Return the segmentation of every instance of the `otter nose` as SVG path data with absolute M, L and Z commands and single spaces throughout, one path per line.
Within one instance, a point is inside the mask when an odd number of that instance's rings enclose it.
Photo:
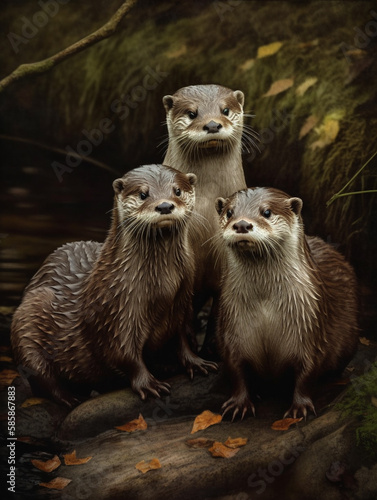
M 244 220 L 240 220 L 233 225 L 233 229 L 234 229 L 236 233 L 241 234 L 245 234 L 249 232 L 252 228 L 253 227 L 252 224 Z
M 161 214 L 169 214 L 173 211 L 174 207 L 174 204 L 167 202 L 163 202 L 156 207 L 155 210 Z
M 204 126 L 203 129 L 207 131 L 207 133 L 218 133 L 222 126 L 221 124 L 212 120 Z

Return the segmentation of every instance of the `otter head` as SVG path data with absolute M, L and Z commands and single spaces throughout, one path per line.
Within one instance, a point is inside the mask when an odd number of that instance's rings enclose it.
M 113 183 L 115 195 L 115 208 L 118 226 L 120 223 L 123 229 L 133 234 L 143 232 L 147 237 L 151 229 L 166 228 L 179 228 L 190 216 L 195 204 L 195 192 L 194 185 L 196 181 L 196 174 L 184 174 L 170 167 L 159 165 L 145 165 L 128 172 L 122 178 L 116 179 Z
M 301 211 L 303 203 L 300 198 L 290 196 L 279 190 L 271 188 L 257 188 L 243 190 L 235 193 L 227 199 L 221 198 L 216 199 L 216 209 L 220 217 L 220 224 L 223 238 L 226 244 L 235 251 L 249 252 L 264 257 L 281 255 L 282 252 L 291 252 L 296 251 L 303 234 Z
M 234 91 L 218 85 L 196 85 L 182 88 L 172 95 L 168 95 L 163 98 L 163 102 L 167 115 L 167 124 L 169 132 L 169 148 L 179 148 L 182 154 L 192 155 L 196 153 L 220 154 L 232 149 L 236 146 L 241 147 L 241 142 L 243 126 L 243 114 L 244 94 L 238 90 Z

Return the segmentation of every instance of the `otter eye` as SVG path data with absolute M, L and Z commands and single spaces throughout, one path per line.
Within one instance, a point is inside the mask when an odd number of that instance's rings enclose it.
M 178 188 L 176 188 L 175 191 L 176 196 L 181 196 L 181 190 Z
M 269 209 L 265 210 L 262 213 L 263 217 L 268 218 L 271 216 L 271 210 Z
M 222 111 L 223 114 L 227 116 L 229 115 L 229 108 L 224 108 Z
M 227 218 L 230 219 L 232 217 L 233 213 L 233 211 L 229 209 L 226 214 Z
M 140 198 L 141 200 L 145 200 L 149 195 L 149 194 L 144 192 L 140 192 Z
M 192 119 L 192 120 L 196 118 L 197 116 L 197 112 L 189 111 L 187 113 L 190 119 Z

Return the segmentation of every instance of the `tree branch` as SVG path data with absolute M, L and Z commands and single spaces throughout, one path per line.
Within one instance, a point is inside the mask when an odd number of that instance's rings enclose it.
M 0 93 L 4 91 L 7 87 L 15 82 L 33 75 L 45 73 L 68 58 L 113 35 L 117 30 L 121 21 L 137 2 L 137 0 L 126 0 L 106 24 L 94 32 L 54 55 L 50 57 L 40 61 L 32 63 L 22 64 L 18 67 L 9 75 L 0 81 Z

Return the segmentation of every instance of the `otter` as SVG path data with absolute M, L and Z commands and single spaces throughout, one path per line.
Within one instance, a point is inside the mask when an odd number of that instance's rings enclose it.
M 159 381 L 149 372 L 143 359 L 143 348 L 155 349 L 177 333 L 179 340 L 179 359 L 192 377 L 194 369 L 206 373 L 217 368 L 215 364 L 201 359 L 190 350 L 187 337 L 187 325 L 191 323 L 194 264 L 193 253 L 188 240 L 188 224 L 194 208 L 196 175 L 191 173 L 184 174 L 172 168 L 160 165 L 145 165 L 130 171 L 113 182 L 114 202 L 111 227 L 104 244 L 84 241 L 65 244 L 50 255 L 25 289 L 22 301 L 14 315 L 11 327 L 11 342 L 16 361 L 30 374 L 29 380 L 34 392 L 46 394 L 71 407 L 80 402 L 67 386 L 73 384 L 95 384 L 117 373 L 128 376 L 133 390 L 145 399 L 148 393 L 157 397 L 169 391 L 169 384 Z
M 250 188 L 236 193 L 226 199 L 220 198 L 215 202 L 221 225 L 221 242 L 226 249 L 227 259 L 227 268 L 224 273 L 217 333 L 223 356 L 233 380 L 233 394 L 223 405 L 224 414 L 233 410 L 233 420 L 239 412 L 242 419 L 248 410 L 256 415 L 246 378 L 246 372 L 265 378 L 276 379 L 289 370 L 293 370 L 295 383 L 292 405 L 284 416 L 307 416 L 308 411 L 316 412 L 310 396 L 310 390 L 314 382 L 325 373 L 342 371 L 355 353 L 358 339 L 356 278 L 352 268 L 339 252 L 319 238 L 305 236 L 301 212 L 303 204 L 301 199 L 272 188 Z
M 169 135 L 167 152 L 164 160 L 164 164 L 171 165 L 184 173 L 191 172 L 197 175 L 196 194 L 196 218 L 190 223 L 189 234 L 191 243 L 194 249 L 196 270 L 194 287 L 195 291 L 195 314 L 199 311 L 209 297 L 218 297 L 223 255 L 222 247 L 215 244 L 214 237 L 219 231 L 218 217 L 214 205 L 216 198 L 225 197 L 236 191 L 246 187 L 241 155 L 243 139 L 246 146 L 257 136 L 251 130 L 244 128 L 243 119 L 244 93 L 239 90 L 234 91 L 219 85 L 212 84 L 183 87 L 171 95 L 167 95 L 163 98 Z

